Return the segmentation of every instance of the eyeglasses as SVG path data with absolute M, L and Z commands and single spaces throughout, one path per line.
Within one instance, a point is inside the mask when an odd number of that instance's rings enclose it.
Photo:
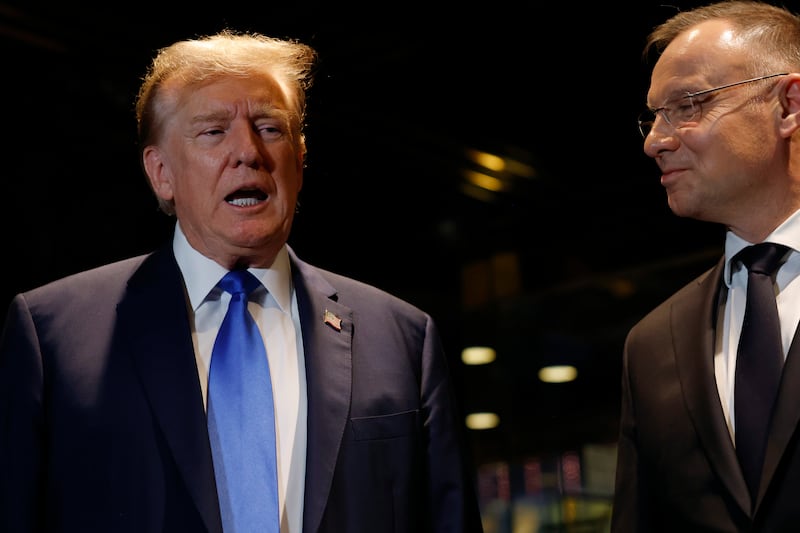
M 709 94 L 718 91 L 750 83 L 789 74 L 785 72 L 757 77 L 691 93 L 667 102 L 664 106 L 653 109 L 648 108 L 639 115 L 638 122 L 639 130 L 643 138 L 647 137 L 651 130 L 658 115 L 662 116 L 666 123 L 676 128 L 684 127 L 693 122 L 699 120 L 702 111 L 701 106 L 702 102 L 695 101 L 696 97 Z

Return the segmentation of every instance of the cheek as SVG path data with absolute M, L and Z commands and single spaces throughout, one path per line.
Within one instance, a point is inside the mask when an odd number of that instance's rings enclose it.
M 724 136 L 717 136 L 712 140 L 703 144 L 698 154 L 698 164 L 706 178 L 707 185 L 718 190 L 734 191 L 749 187 L 753 180 L 760 181 L 760 177 L 765 173 L 768 166 L 772 164 L 772 155 L 770 150 L 764 147 L 774 146 L 774 140 L 770 140 L 769 135 L 762 129 L 743 126 L 737 132 L 728 130 Z
M 709 167 L 714 167 L 736 171 L 738 167 L 756 165 L 760 162 L 771 158 L 769 151 L 764 149 L 765 146 L 774 146 L 775 141 L 774 134 L 764 123 L 763 118 L 741 113 L 737 120 L 720 119 L 706 128 L 690 130 L 683 136 L 682 141 L 686 148 L 695 155 L 697 163 Z
M 769 164 L 775 158 L 771 148 L 778 145 L 773 132 L 765 129 L 757 122 L 752 125 L 742 127 L 739 132 L 729 135 L 725 140 L 730 157 L 730 161 L 736 161 L 737 166 L 752 167 L 756 169 Z
M 276 171 L 273 175 L 277 182 L 277 186 L 288 194 L 292 194 L 295 196 L 301 191 L 303 180 L 303 166 L 302 157 L 298 156 L 294 149 L 287 145 L 277 152 L 273 152 L 273 160 L 276 164 Z
M 193 184 L 207 182 L 214 179 L 220 175 L 225 167 L 224 161 L 211 152 L 205 151 L 182 151 L 177 158 L 177 164 L 176 168 L 180 170 L 180 175 L 183 182 L 189 182 Z
M 185 206 L 191 206 L 195 210 L 205 210 L 206 206 L 210 206 L 214 204 L 217 198 L 215 188 L 218 181 L 213 177 L 212 173 L 205 171 L 195 163 L 183 166 L 180 173 L 175 175 L 172 180 L 172 186 L 174 199 L 177 204 L 182 204 Z

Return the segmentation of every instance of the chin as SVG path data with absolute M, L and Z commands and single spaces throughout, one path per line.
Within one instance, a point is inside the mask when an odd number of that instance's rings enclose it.
M 277 242 L 281 246 L 288 238 L 288 232 L 284 231 L 283 227 L 277 227 L 272 224 L 258 223 L 260 224 L 246 224 L 239 227 L 231 237 L 231 241 L 241 247 L 251 249 L 260 249 L 275 246 Z

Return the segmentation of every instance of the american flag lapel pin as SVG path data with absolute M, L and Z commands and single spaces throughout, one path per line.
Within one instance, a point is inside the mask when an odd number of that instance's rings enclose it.
M 341 332 L 341 320 L 338 316 L 326 309 L 324 312 L 324 322 L 336 330 Z

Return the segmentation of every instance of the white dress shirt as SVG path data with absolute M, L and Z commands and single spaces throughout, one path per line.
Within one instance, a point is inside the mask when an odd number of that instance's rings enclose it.
M 307 399 L 303 345 L 296 299 L 292 285 L 288 252 L 284 246 L 269 269 L 248 269 L 264 285 L 251 293 L 248 307 L 261 332 L 266 349 L 271 374 L 275 411 L 281 528 L 281 533 L 301 533 L 305 475 Z M 204 404 L 207 400 L 208 375 L 214 341 L 227 309 L 230 295 L 216 285 L 228 271 L 217 263 L 201 254 L 191 247 L 177 222 L 173 242 L 174 253 L 185 282 L 191 311 L 190 318 L 197 367 Z
M 716 350 L 714 361 L 717 387 L 731 437 L 735 443 L 734 386 L 737 349 L 743 321 L 746 300 L 747 270 L 738 261 L 733 265 L 732 258 L 743 248 L 752 244 L 728 231 L 726 235 L 725 250 L 726 261 L 723 278 L 728 291 L 722 291 L 720 312 L 718 318 Z M 777 295 L 776 299 L 781 327 L 783 352 L 786 357 L 800 320 L 800 237 L 800 211 L 797 211 L 763 240 L 785 245 L 792 249 L 785 262 L 780 266 L 776 276 Z

